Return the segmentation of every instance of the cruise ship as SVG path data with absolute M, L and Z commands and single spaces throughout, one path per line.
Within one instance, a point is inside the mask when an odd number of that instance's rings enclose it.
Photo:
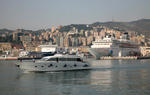
M 139 54 L 140 53 L 139 46 L 139 45 L 134 42 L 131 41 L 126 38 L 122 38 L 122 36 L 120 39 L 116 39 L 113 37 L 109 35 L 109 36 L 104 37 L 103 39 L 99 39 L 92 42 L 92 44 L 90 48 L 88 48 L 89 52 L 98 59 L 103 56 L 114 56 L 118 57 L 125 56 L 135 56 Z

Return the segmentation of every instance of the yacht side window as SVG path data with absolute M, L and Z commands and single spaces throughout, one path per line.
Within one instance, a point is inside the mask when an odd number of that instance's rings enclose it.
M 49 59 L 47 58 L 42 58 L 41 61 L 47 61 Z
M 75 58 L 68 58 L 67 61 L 77 61 L 77 59 Z
M 57 61 L 57 58 L 51 58 L 46 61 Z
M 58 61 L 83 61 L 79 58 L 58 58 Z M 57 59 L 56 60 L 57 62 Z
M 80 58 L 77 58 L 77 61 L 81 61 L 79 62 L 84 61 Z

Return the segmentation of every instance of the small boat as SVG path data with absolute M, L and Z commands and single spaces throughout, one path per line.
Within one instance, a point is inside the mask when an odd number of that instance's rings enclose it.
M 42 58 L 42 59 L 35 61 L 34 59 L 31 61 L 24 61 L 20 60 L 22 61 L 16 65 L 21 68 L 23 71 L 28 72 L 41 72 L 60 71 L 75 70 L 83 70 L 90 69 L 90 64 L 87 62 L 83 61 L 83 58 L 79 56 L 73 55 L 67 55 L 57 54 L 53 56 L 47 56 Z

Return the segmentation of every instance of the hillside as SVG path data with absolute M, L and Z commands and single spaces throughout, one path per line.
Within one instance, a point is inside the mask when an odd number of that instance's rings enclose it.
M 147 36 L 148 37 L 150 37 L 150 19 L 142 19 L 140 20 L 128 22 L 103 22 L 105 23 L 98 22 L 91 24 L 91 26 L 95 26 L 100 25 L 106 26 L 110 28 L 118 27 L 119 28 L 122 30 L 127 31 L 125 30 L 129 30 L 137 32 L 139 34 L 143 34 Z
M 80 31 L 81 30 L 92 30 L 93 28 L 93 27 L 101 25 L 104 26 L 114 29 L 115 27 L 115 30 L 117 26 L 117 30 L 118 29 L 122 31 L 126 31 L 129 30 L 137 32 L 138 34 L 142 34 L 147 36 L 145 37 L 150 37 L 150 19 L 140 19 L 140 20 L 128 22 L 96 22 L 92 24 L 90 24 L 87 28 L 87 24 L 73 24 L 64 26 L 60 29 L 58 30 L 61 32 L 67 32 L 71 30 L 72 28 L 73 27 L 74 27 Z M 38 33 L 42 32 L 46 30 L 39 30 L 35 31 L 29 30 L 24 30 L 24 32 L 29 32 L 35 34 L 40 34 Z M 15 30 L 1 29 L 0 30 L 0 34 L 3 33 L 7 32 L 10 33 L 14 31 Z

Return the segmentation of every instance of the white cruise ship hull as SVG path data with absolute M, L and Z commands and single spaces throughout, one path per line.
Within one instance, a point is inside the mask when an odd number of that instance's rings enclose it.
M 117 47 L 119 48 L 115 47 L 117 48 L 88 48 L 88 50 L 90 53 L 91 54 L 98 59 L 103 56 L 131 56 L 131 54 L 129 53 L 134 52 L 139 52 L 139 49 L 133 48 L 121 48 Z
M 90 53 L 91 54 L 96 58 L 98 59 L 102 56 L 108 56 L 109 52 L 109 49 L 99 48 L 88 48 L 88 50 Z

